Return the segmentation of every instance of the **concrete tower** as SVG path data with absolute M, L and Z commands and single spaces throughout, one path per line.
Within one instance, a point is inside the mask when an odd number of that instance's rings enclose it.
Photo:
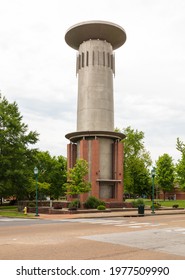
M 115 59 L 113 51 L 125 43 L 126 39 L 126 33 L 121 27 L 113 23 L 101 21 L 90 21 L 80 23 L 71 27 L 66 33 L 65 38 L 66 43 L 77 51 L 76 72 L 78 75 L 78 94 L 77 117 L 77 131 L 67 134 L 66 138 L 70 140 L 67 151 L 68 163 L 68 168 L 73 168 L 77 158 L 82 158 L 88 161 L 89 167 L 89 171 L 88 178 L 92 185 L 92 189 L 90 194 L 100 199 L 110 203 L 110 207 L 114 205 L 117 206 L 121 204 L 123 200 L 123 144 L 120 142 L 125 136 L 121 133 L 114 132 L 114 109 L 113 86 L 113 77 L 115 73 Z M 81 195 L 81 202 L 85 201 L 88 195 Z

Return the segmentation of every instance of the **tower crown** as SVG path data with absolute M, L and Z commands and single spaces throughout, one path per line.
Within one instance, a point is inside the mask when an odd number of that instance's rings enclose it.
M 101 40 L 106 41 L 112 45 L 113 50 L 117 49 L 118 48 L 124 44 L 126 40 L 126 34 L 123 28 L 120 26 L 116 24 L 110 22 L 104 21 L 85 21 L 87 22 L 82 22 L 75 25 L 74 25 L 68 29 L 65 35 L 65 40 L 68 45 L 73 48 L 77 50 L 78 50 L 81 43 L 85 41 L 92 40 L 97 40 L 97 39 Z

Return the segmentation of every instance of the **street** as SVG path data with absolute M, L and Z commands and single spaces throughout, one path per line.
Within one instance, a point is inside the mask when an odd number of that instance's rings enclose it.
M 162 215 L 138 217 L 118 217 L 100 218 L 64 219 L 61 214 L 55 220 L 49 219 L 22 219 L 0 218 L 0 259 L 3 260 L 58 260 L 136 260 L 144 259 L 167 260 L 185 260 L 185 218 L 184 214 L 178 214 L 174 215 Z

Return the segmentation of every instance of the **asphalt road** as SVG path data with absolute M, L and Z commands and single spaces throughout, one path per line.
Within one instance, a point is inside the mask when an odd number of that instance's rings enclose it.
M 63 219 L 62 216 L 54 220 L 32 219 L 20 219 L 0 218 L 0 259 L 3 260 L 94 260 L 152 260 L 185 260 L 185 215 L 170 215 L 135 217 L 120 217 L 79 219 Z

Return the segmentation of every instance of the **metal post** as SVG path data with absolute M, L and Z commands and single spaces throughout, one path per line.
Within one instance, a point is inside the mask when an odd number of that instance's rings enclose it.
M 152 178 L 152 212 L 150 213 L 155 214 L 154 207 L 154 183 L 155 173 L 155 169 L 154 166 L 151 172 Z
M 39 216 L 38 211 L 38 168 L 36 167 L 35 166 L 34 171 L 36 183 L 36 211 L 35 216 Z

